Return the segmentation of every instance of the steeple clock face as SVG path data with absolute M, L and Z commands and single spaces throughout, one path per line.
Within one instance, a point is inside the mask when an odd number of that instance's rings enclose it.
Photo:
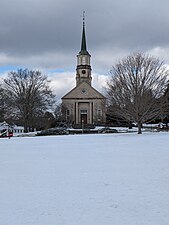
M 85 77 L 87 76 L 87 74 L 86 70 L 83 69 L 82 72 L 82 76 Z
M 86 70 L 82 70 L 82 74 L 86 74 Z

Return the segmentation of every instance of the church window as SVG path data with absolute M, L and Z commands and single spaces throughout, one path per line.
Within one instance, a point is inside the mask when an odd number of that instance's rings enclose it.
M 85 61 L 86 61 L 84 56 L 82 59 L 82 64 L 85 65 Z
M 78 56 L 77 63 L 79 66 L 81 63 L 81 61 L 79 57 Z
M 101 113 L 102 113 L 100 109 L 97 111 L 98 117 L 98 119 L 101 119 Z
M 81 110 L 81 114 L 87 114 L 87 110 Z
M 82 88 L 81 91 L 82 94 L 87 94 L 87 90 L 84 88 Z
M 66 111 L 66 119 L 68 120 L 70 116 L 70 110 L 68 108 Z
M 66 112 L 66 115 L 69 116 L 70 115 L 70 111 L 69 108 Z

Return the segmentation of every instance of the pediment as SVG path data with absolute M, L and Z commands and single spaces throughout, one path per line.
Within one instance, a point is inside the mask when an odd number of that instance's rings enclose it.
M 87 83 L 85 82 L 80 83 L 78 86 L 77 86 L 74 88 L 64 96 L 63 95 L 62 99 L 105 99 L 105 98 L 102 94 L 92 87 Z

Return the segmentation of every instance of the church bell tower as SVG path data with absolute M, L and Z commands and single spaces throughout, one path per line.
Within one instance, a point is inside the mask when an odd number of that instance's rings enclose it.
M 91 82 L 92 78 L 91 75 L 91 71 L 90 60 L 91 56 L 87 50 L 86 40 L 85 29 L 85 12 L 83 12 L 83 22 L 82 35 L 81 46 L 81 50 L 77 56 L 77 60 L 76 77 L 76 85 L 77 87 L 80 83 L 85 82 L 89 84 L 91 87 Z
M 76 86 L 65 95 L 62 98 L 62 109 L 65 120 L 70 124 L 72 124 L 72 128 L 94 128 L 95 124 L 100 125 L 105 123 L 106 119 L 105 109 L 106 99 L 103 95 L 92 86 L 92 77 L 91 73 L 92 71 L 90 63 L 91 56 L 87 50 L 86 38 L 85 31 L 85 16 L 83 11 L 82 32 L 81 47 L 80 51 L 77 55 L 76 76 Z

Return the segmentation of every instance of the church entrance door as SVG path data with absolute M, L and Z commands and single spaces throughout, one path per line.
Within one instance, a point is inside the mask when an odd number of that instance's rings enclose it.
M 87 110 L 81 110 L 81 124 L 87 124 Z

